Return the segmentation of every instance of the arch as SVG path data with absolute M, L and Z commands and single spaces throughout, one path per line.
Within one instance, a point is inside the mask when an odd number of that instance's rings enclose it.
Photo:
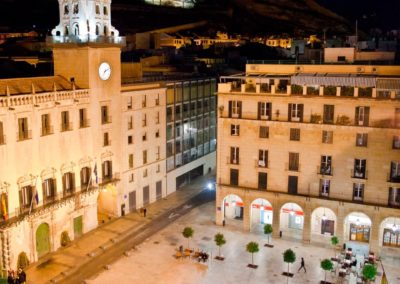
M 65 26 L 65 33 L 64 31 L 66 37 L 67 36 L 69 35 L 69 27 L 67 26 Z
M 369 243 L 372 222 L 370 217 L 364 213 L 360 212 L 350 212 L 344 219 L 344 241 L 350 241 L 362 243 Z
M 56 36 L 61 36 L 61 33 L 58 29 L 56 32 Z
M 400 249 L 400 217 L 390 216 L 382 220 L 379 227 L 379 246 L 381 246 L 385 248 L 395 248 Z
M 73 35 L 78 36 L 80 35 L 79 26 L 79 24 L 78 23 L 74 23 L 73 26 Z
M 331 236 L 335 235 L 336 230 L 337 226 L 337 217 L 334 211 L 330 208 L 321 206 L 314 209 L 311 215 L 311 241 L 329 243 Z
M 50 228 L 48 224 L 47 223 L 43 223 L 38 226 L 38 227 L 36 231 L 36 249 L 38 257 L 39 258 L 40 258 L 50 252 Z
M 301 206 L 296 203 L 284 203 L 280 210 L 280 231 L 282 232 L 282 236 L 301 240 L 302 238 L 304 222 L 304 211 Z
M 264 224 L 272 224 L 273 218 L 273 210 L 271 202 L 267 200 L 262 198 L 258 198 L 253 201 L 250 205 L 250 230 L 252 230 L 263 233 L 263 228 Z
M 223 220 L 243 220 L 244 203 L 242 198 L 235 194 L 230 194 L 226 196 L 225 196 L 222 202 L 222 204 L 221 209 L 222 207 Z
M 108 34 L 108 29 L 107 25 L 104 25 L 104 36 L 107 36 Z
M 95 33 L 97 36 L 100 35 L 100 31 L 101 27 L 99 23 L 98 24 L 97 22 L 96 27 Z

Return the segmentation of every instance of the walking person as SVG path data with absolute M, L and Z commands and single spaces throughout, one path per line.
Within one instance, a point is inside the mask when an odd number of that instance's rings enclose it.
M 18 273 L 18 275 L 19 283 L 24 284 L 26 283 L 26 273 L 21 269 L 23 268 L 19 268 Z
M 145 208 L 143 209 L 144 217 L 146 217 L 147 209 Z
M 14 272 L 13 270 L 9 270 L 8 273 L 7 284 L 14 284 L 15 282 Z
M 303 268 L 305 273 L 306 273 L 305 262 L 303 256 L 301 259 L 301 265 L 299 269 L 298 268 L 298 272 Z

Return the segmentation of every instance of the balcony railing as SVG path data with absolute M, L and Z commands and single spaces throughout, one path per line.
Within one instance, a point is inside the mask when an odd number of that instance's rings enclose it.
M 397 175 L 393 173 L 388 173 L 388 176 L 387 181 L 389 182 L 396 183 L 400 183 L 400 175 Z
M 68 35 L 70 36 L 46 36 L 46 44 L 51 45 L 49 46 L 56 45 L 111 45 L 126 46 L 126 37 L 108 36 L 98 36 L 94 35 L 82 36 Z
M 234 159 L 230 157 L 227 157 L 227 164 L 239 165 L 239 159 Z
M 83 119 L 85 120 L 80 120 L 79 127 L 82 128 L 86 128 L 90 126 L 90 120 L 88 119 Z
M 30 130 L 26 131 L 21 131 L 17 132 L 17 141 L 23 141 L 27 140 L 32 139 L 32 131 Z
M 112 123 L 112 117 L 110 116 L 103 116 L 101 120 L 102 124 L 107 124 Z
M 365 169 L 364 171 L 362 170 L 353 170 L 355 169 L 351 170 L 351 176 L 352 178 L 361 179 L 367 179 L 367 175 L 368 173 Z
M 329 197 L 329 192 L 326 192 L 320 191 L 319 194 L 320 197 L 327 198 Z
M 268 168 L 269 162 L 268 160 L 262 160 L 256 159 L 255 162 L 255 166 L 259 168 Z
M 317 170 L 318 174 L 322 175 L 331 176 L 333 175 L 333 168 L 330 166 L 318 166 Z
M 41 136 L 45 136 L 49 135 L 54 134 L 54 128 L 51 126 L 47 126 L 49 127 L 42 128 L 41 131 Z
M 72 131 L 73 129 L 73 124 L 69 122 L 67 123 L 62 123 L 60 126 L 60 130 L 61 132 Z
M 107 176 L 103 176 L 103 177 L 99 179 L 99 186 L 103 186 L 110 183 L 114 183 L 120 180 L 120 174 L 118 173 L 114 173 Z

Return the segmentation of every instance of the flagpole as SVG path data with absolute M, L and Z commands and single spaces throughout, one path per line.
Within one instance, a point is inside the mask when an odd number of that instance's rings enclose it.
M 37 177 L 36 175 L 35 180 L 35 184 L 34 188 L 35 190 L 35 194 L 32 194 L 32 196 L 30 206 L 29 214 L 31 213 L 33 204 L 33 198 L 34 200 L 36 193 L 37 195 L 37 190 L 36 188 L 38 175 Z
M 90 175 L 88 183 L 86 189 L 86 191 L 88 191 L 92 178 L 93 173 L 94 172 L 90 171 Z

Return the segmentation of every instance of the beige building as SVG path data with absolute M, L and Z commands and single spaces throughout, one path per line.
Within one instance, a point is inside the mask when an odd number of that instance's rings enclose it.
M 297 238 L 307 242 L 330 243 L 330 236 L 336 235 L 350 247 L 357 245 L 373 252 L 399 256 L 400 250 L 400 72 L 399 66 L 315 65 L 269 65 L 247 64 L 245 76 L 222 77 L 218 87 L 218 117 L 217 182 L 216 218 L 219 225 L 233 218 L 243 219 L 243 229 L 257 231 L 265 223 L 272 224 L 275 238 L 282 232 L 283 236 Z
M 360 51 L 353 47 L 334 47 L 330 48 L 324 48 L 324 63 L 337 63 L 341 62 L 343 63 L 348 62 L 346 63 L 361 62 L 394 62 L 395 58 L 395 52 L 389 51 Z

